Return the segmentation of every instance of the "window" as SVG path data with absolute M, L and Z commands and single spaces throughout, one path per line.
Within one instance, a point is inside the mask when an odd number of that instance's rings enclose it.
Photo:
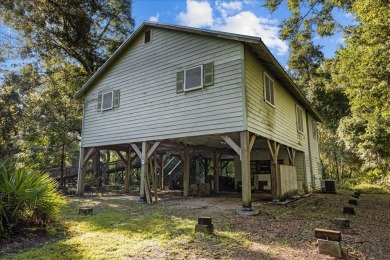
M 119 107 L 120 91 L 118 90 L 113 90 L 115 91 L 111 91 L 103 93 L 98 95 L 97 104 L 97 111 L 99 112 L 107 110 L 111 110 L 111 109 Z
M 314 120 L 312 120 L 312 125 L 313 137 L 316 138 L 318 137 L 318 131 L 317 122 Z
M 151 40 L 151 30 L 146 30 L 144 33 L 144 43 L 149 43 Z
M 297 124 L 297 128 L 298 132 L 303 133 L 303 111 L 297 104 L 296 106 L 296 110 Z
M 274 107 L 275 106 L 274 89 L 274 81 L 267 75 L 269 74 L 264 73 L 264 89 L 265 99 L 266 103 L 267 103 Z
M 176 81 L 176 89 L 177 93 L 199 89 L 204 87 L 213 85 L 214 81 L 214 63 L 212 62 L 202 65 L 200 65 L 186 69 L 183 71 L 177 72 Z

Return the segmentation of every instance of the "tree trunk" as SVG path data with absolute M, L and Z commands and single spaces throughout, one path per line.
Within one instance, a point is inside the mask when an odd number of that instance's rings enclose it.
M 65 146 L 66 145 L 62 144 L 61 149 L 61 171 L 60 186 L 63 187 L 65 186 L 64 177 L 64 171 L 65 155 Z

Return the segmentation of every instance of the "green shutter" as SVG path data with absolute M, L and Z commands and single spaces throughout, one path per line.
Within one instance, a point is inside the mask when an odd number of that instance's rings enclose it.
M 113 93 L 113 108 L 115 108 L 119 107 L 120 99 L 120 90 L 114 90 Z
M 204 64 L 203 79 L 203 85 L 206 86 L 210 86 L 214 84 L 214 64 L 213 62 L 209 62 L 211 63 Z
M 102 107 L 102 94 L 98 94 L 97 103 L 97 112 L 100 112 Z
M 181 72 L 177 72 L 176 87 L 176 91 L 177 93 L 181 93 L 183 92 L 184 84 L 184 71 L 179 71 Z

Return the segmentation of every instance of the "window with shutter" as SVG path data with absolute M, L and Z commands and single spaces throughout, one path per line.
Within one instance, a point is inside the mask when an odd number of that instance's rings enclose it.
M 296 108 L 297 124 L 297 128 L 298 132 L 303 133 L 304 130 L 303 125 L 303 110 L 297 105 L 296 104 Z
M 103 111 L 108 110 L 119 107 L 120 101 L 120 90 L 113 90 L 115 91 L 111 91 L 101 94 L 99 92 L 97 102 L 97 111 L 99 112 Z
M 274 107 L 275 105 L 274 88 L 274 82 L 264 71 L 264 94 L 266 103 Z
M 184 90 L 186 91 L 191 90 L 198 89 L 203 87 L 203 67 L 202 65 L 187 69 L 184 72 Z

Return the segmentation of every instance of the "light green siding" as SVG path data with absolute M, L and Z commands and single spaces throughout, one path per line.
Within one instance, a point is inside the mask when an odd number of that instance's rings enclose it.
M 319 155 L 318 150 L 318 140 L 311 138 L 311 147 L 312 167 L 310 165 L 310 156 L 308 148 L 308 140 L 306 111 L 302 105 L 283 87 L 277 79 L 256 57 L 249 48 L 245 48 L 244 56 L 245 60 L 246 90 L 247 130 L 268 139 L 276 141 L 285 146 L 288 146 L 302 152 L 296 158 L 297 172 L 298 180 L 302 180 L 310 188 L 314 181 L 316 188 L 319 188 L 318 184 L 320 180 L 318 170 Z M 264 73 L 267 73 L 274 81 L 275 108 L 265 102 L 264 93 Z M 303 117 L 302 115 L 304 133 L 299 133 L 297 129 L 296 108 L 297 104 L 303 109 Z M 309 135 L 312 136 L 311 128 Z M 310 173 L 313 168 L 313 175 Z M 311 115 L 308 120 L 312 120 Z M 306 181 L 303 179 L 306 175 Z M 309 122 L 310 127 L 312 122 Z
M 142 34 L 132 42 L 124 52 L 94 84 L 87 94 L 86 99 L 84 125 L 82 139 L 82 146 L 87 147 L 172 138 L 239 131 L 244 129 L 242 86 L 242 76 L 243 44 L 238 42 L 153 27 L 151 43 L 144 44 Z M 176 94 L 176 74 L 183 69 L 210 62 L 214 62 L 214 85 L 202 89 L 184 93 Z M 98 92 L 120 89 L 120 105 L 117 109 L 101 112 L 96 111 Z

